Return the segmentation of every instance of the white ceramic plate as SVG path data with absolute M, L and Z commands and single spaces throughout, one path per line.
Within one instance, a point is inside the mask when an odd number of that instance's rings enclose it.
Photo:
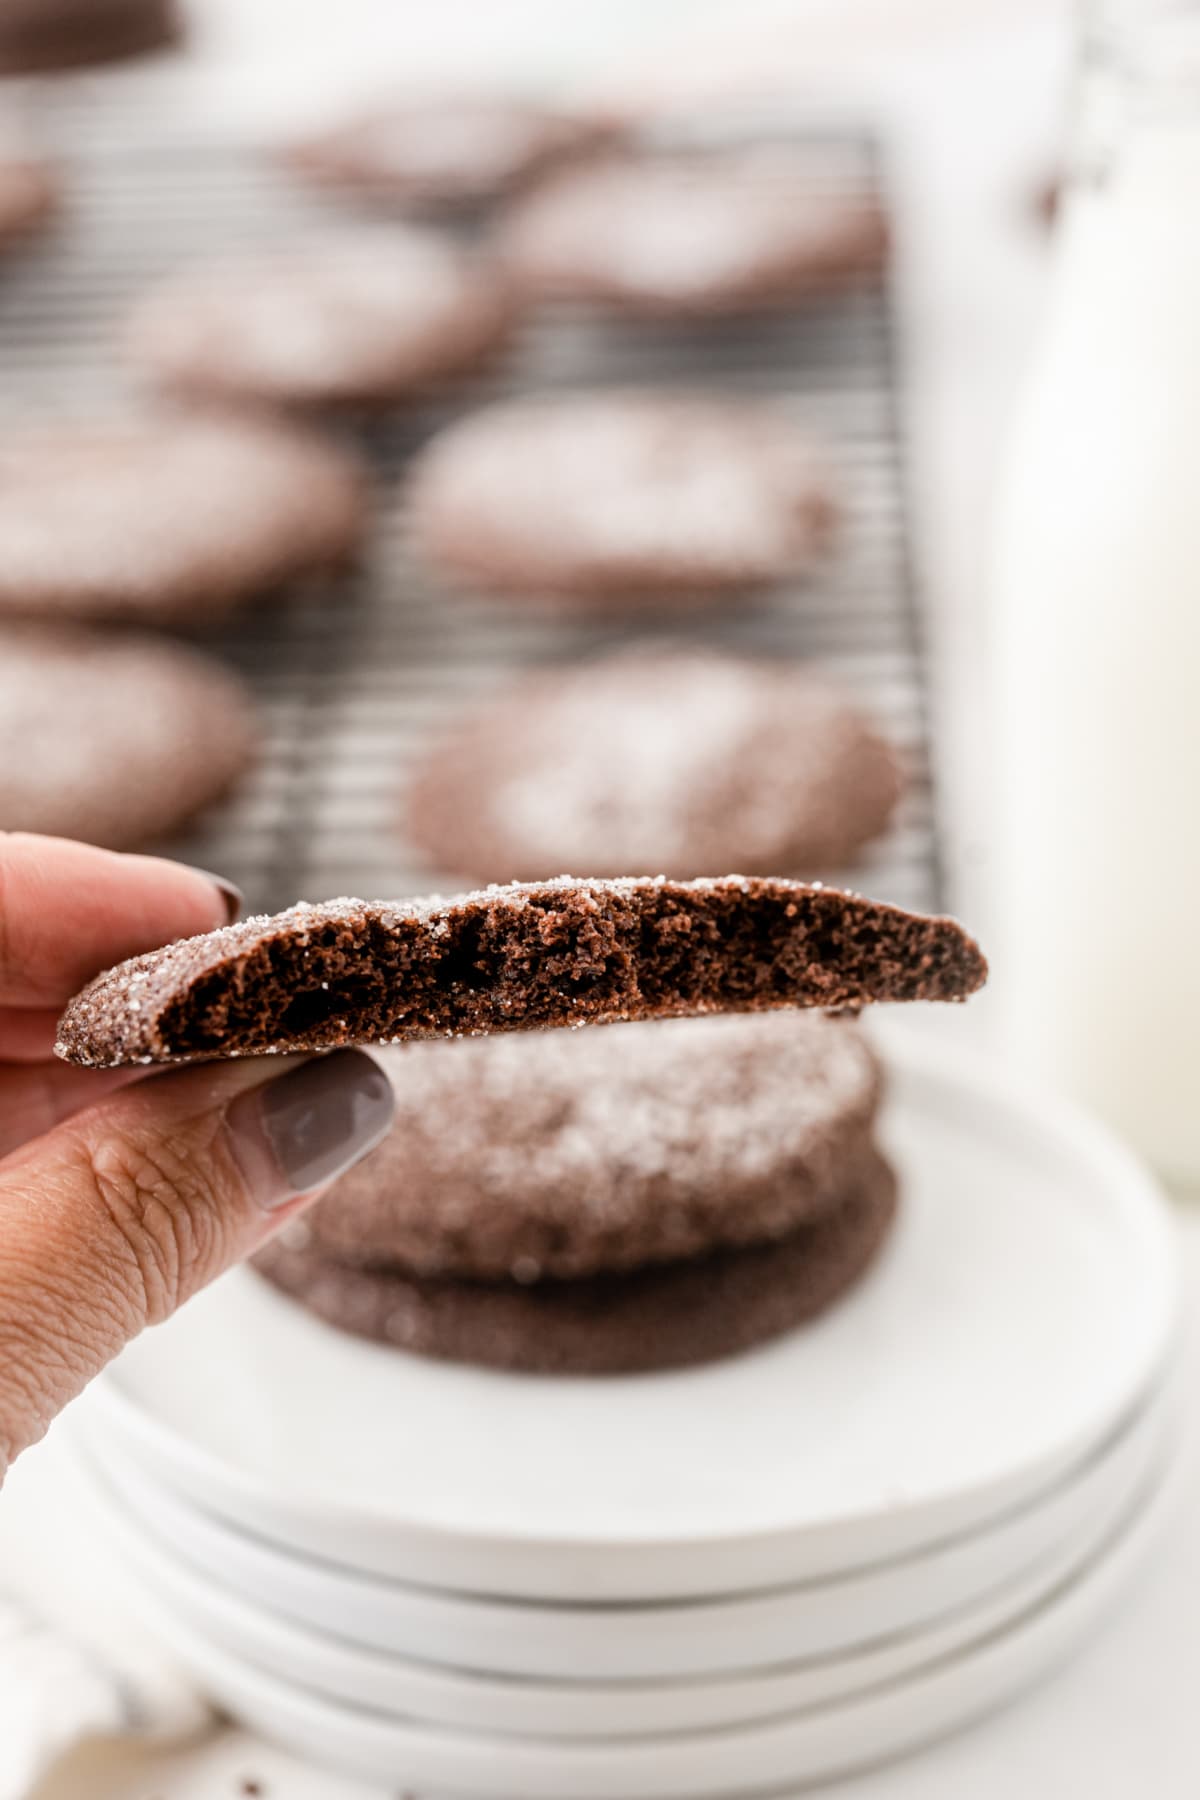
M 100 1531 L 132 1578 L 133 1593 L 145 1588 L 185 1628 L 273 1673 L 328 1697 L 415 1721 L 465 1730 L 543 1737 L 634 1737 L 742 1724 L 788 1711 L 829 1705 L 934 1664 L 1010 1624 L 1083 1569 L 1117 1527 L 1164 1453 L 1168 1413 L 1161 1403 L 1078 1483 L 1082 1503 L 1052 1550 L 1016 1579 L 926 1629 L 895 1634 L 836 1658 L 783 1662 L 744 1674 L 665 1681 L 592 1683 L 513 1679 L 360 1648 L 339 1635 L 319 1633 L 259 1605 L 223 1582 L 199 1573 L 140 1525 L 80 1454 L 74 1457 L 72 1492 L 95 1516 Z
M 508 1602 L 413 1586 L 338 1567 L 254 1538 L 186 1502 L 133 1466 L 110 1458 L 102 1481 L 128 1517 L 135 1534 L 158 1543 L 208 1581 L 210 1592 L 231 1590 L 282 1616 L 356 1645 L 401 1656 L 504 1675 L 564 1681 L 668 1679 L 754 1669 L 784 1661 L 827 1659 L 951 1619 L 1061 1556 L 1102 1515 L 1111 1523 L 1127 1504 L 1161 1438 L 1164 1401 L 1155 1398 L 1089 1464 L 1043 1499 L 991 1530 L 954 1539 L 937 1550 L 836 1579 L 717 1600 L 601 1607 Z
M 689 1372 L 596 1380 L 519 1377 L 432 1363 L 336 1334 L 245 1272 L 236 1272 L 130 1348 L 91 1398 L 112 1438 L 190 1496 L 255 1532 L 357 1567 L 449 1588 L 528 1597 L 638 1600 L 754 1589 L 858 1567 L 978 1526 L 1049 1485 L 1101 1439 L 1149 1386 L 1170 1334 L 1175 1301 L 1173 1247 L 1162 1201 L 1147 1175 L 1105 1131 L 966 1056 L 900 1033 L 889 1039 L 892 1085 L 884 1133 L 904 1179 L 904 1206 L 894 1237 L 871 1276 L 824 1319 L 761 1350 Z
M 1004 1632 L 994 1633 L 934 1667 L 833 1707 L 787 1715 L 732 1729 L 621 1741 L 568 1742 L 438 1730 L 332 1702 L 275 1677 L 173 1621 L 154 1619 L 161 1610 L 147 1595 L 140 1599 L 147 1619 L 156 1622 L 211 1695 L 246 1724 L 319 1761 L 431 1799 L 451 1795 L 464 1800 L 689 1800 L 783 1790 L 879 1764 L 964 1725 L 1052 1672 L 1091 1632 L 1153 1535 L 1161 1508 L 1160 1489 L 1149 1503 L 1139 1497 L 1133 1516 L 1075 1581 L 1062 1586 Z

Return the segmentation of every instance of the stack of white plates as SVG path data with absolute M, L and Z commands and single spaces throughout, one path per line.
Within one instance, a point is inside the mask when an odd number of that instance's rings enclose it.
M 694 1799 L 789 1787 L 880 1761 L 966 1722 L 1055 1667 L 1085 1636 L 1152 1533 L 1171 1459 L 1170 1355 L 1175 1294 L 1170 1233 L 1156 1190 L 1104 1133 L 999 1082 L 992 1071 L 899 1038 L 888 1049 L 893 1082 L 882 1134 L 904 1180 L 904 1208 L 893 1241 L 863 1286 L 819 1324 L 748 1355 L 682 1374 L 601 1380 L 532 1379 L 432 1364 L 335 1334 L 244 1272 L 231 1277 L 132 1348 L 77 1415 L 73 1446 L 84 1492 L 144 1614 L 210 1693 L 244 1721 L 320 1759 L 427 1795 Z

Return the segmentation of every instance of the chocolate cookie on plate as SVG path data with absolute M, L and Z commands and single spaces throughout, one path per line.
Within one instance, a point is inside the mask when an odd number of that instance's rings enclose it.
M 117 849 L 140 848 L 177 830 L 222 795 L 254 760 L 258 736 L 251 698 L 238 678 L 216 662 L 160 639 L 136 635 L 0 623 L 0 830 L 22 830 L 80 839 Z
M 587 302 L 634 314 L 666 316 L 716 316 L 782 306 L 854 287 L 878 272 L 886 257 L 887 224 L 875 201 L 815 178 L 808 163 L 787 147 L 764 147 L 719 155 L 603 158 L 551 177 L 509 207 L 498 233 L 498 251 L 518 290 L 529 298 Z
M 620 1270 L 779 1237 L 834 1209 L 867 1154 L 881 1090 L 879 1064 L 855 1024 L 813 1012 L 658 1021 L 578 1032 L 542 1032 L 413 1045 L 379 1053 L 396 1089 L 396 1115 L 389 1137 L 372 1157 L 338 1181 L 305 1221 L 311 1248 L 352 1265 L 387 1263 L 417 1276 L 528 1280 Z
M 480 364 L 503 342 L 510 322 L 505 289 L 487 265 L 449 239 L 406 226 L 332 231 L 226 262 L 184 270 L 155 289 L 135 309 L 127 332 L 128 355 L 144 375 L 162 388 L 191 395 L 305 408 L 389 406 Z
M 374 105 L 284 148 L 283 157 L 290 166 L 318 183 L 335 185 L 376 201 L 428 212 L 478 207 L 558 163 L 612 141 L 614 126 L 551 106 L 500 94 L 463 94 L 398 96 Z
M 415 768 L 407 798 L 408 831 L 437 869 L 479 880 L 537 879 L 565 866 L 608 877 L 633 868 L 689 877 L 735 868 L 751 874 L 778 870 L 811 876 L 841 869 L 886 826 L 902 789 L 898 758 L 865 715 L 834 683 L 804 665 L 762 662 L 661 644 L 536 673 L 480 705 L 426 752 Z
M 408 1351 L 493 1368 L 544 1374 L 617 1375 L 688 1366 L 745 1351 L 816 1317 L 862 1278 L 885 1240 L 896 1209 L 896 1181 L 887 1163 L 876 1153 L 833 1211 L 774 1242 L 584 1279 L 490 1282 L 421 1280 L 385 1267 L 351 1268 L 303 1246 L 303 1230 L 271 1243 L 255 1260 L 268 1280 L 335 1327 Z
M 984 984 L 987 965 L 977 945 L 954 920 L 921 915 L 816 884 L 737 876 L 683 883 L 648 877 L 596 882 L 564 876 L 548 882 L 489 888 L 451 900 L 331 901 L 245 921 L 124 962 L 98 976 L 68 1006 L 60 1022 L 58 1054 L 91 1067 L 157 1063 L 649 1018 L 809 1007 L 841 1010 L 874 1001 L 961 1000 Z
M 577 605 L 623 606 L 670 603 L 688 605 L 754 589 L 805 570 L 826 543 L 834 510 L 832 486 L 807 433 L 771 404 L 695 393 L 614 390 L 499 404 L 444 428 L 416 459 L 410 486 L 412 531 L 418 548 L 432 565 L 469 587 Z
M 242 602 L 304 576 L 329 570 L 352 559 L 365 524 L 366 488 L 357 460 L 317 436 L 263 422 L 200 415 L 99 424 L 46 426 L 12 430 L 0 438 L 0 614 L 136 620 L 188 624 L 221 616 Z

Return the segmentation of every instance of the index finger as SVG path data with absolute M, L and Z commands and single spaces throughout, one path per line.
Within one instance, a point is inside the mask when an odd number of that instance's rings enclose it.
M 230 922 L 234 907 L 216 877 L 164 859 L 115 853 L 65 839 L 0 832 L 0 1007 L 60 1007 L 96 972 L 129 956 Z

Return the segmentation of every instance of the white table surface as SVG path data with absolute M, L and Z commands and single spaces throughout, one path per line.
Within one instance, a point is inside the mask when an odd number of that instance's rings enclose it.
M 1062 89 L 1061 6 L 1006 0 L 760 0 L 734 8 L 701 0 L 613 0 L 604 8 L 557 9 L 547 0 L 415 8 L 409 0 L 341 0 L 335 56 L 326 53 L 312 0 L 207 0 L 212 58 L 237 71 L 229 92 L 254 105 L 280 30 L 309 19 L 291 63 L 298 91 L 317 75 L 329 89 L 346 84 L 372 30 L 413 48 L 411 67 L 425 76 L 444 66 L 447 44 L 470 44 L 470 68 L 531 69 L 548 82 L 692 102 L 791 65 L 797 86 L 852 98 L 886 124 L 894 155 L 919 561 L 930 603 L 941 772 L 955 902 L 986 938 L 988 916 L 984 621 L 987 506 L 999 445 L 1044 283 L 1045 251 L 1022 208 L 1026 184 L 1047 166 Z M 1193 1762 L 1200 1660 L 1200 1464 L 1190 1458 L 1181 1496 L 1157 1550 L 1095 1643 L 1041 1690 L 984 1725 L 916 1758 L 837 1788 L 851 1800 L 1009 1800 L 1015 1794 L 1074 1800 L 1193 1800 L 1200 1785 Z M 308 1768 L 243 1733 L 226 1728 L 193 1749 L 160 1755 L 103 1745 L 69 1759 L 39 1791 L 37 1800 L 233 1800 L 251 1779 L 269 1800 L 368 1800 L 379 1792 Z M 1180 1220 L 1188 1310 L 1200 1304 L 1200 1210 Z M 987 1035 L 987 1004 L 930 1027 Z M 1187 1347 L 1186 1387 L 1200 1408 L 1200 1332 Z M 647 54 L 647 34 L 688 54 Z

